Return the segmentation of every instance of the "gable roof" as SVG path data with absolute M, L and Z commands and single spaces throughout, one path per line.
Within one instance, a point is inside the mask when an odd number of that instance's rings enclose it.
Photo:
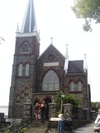
M 83 69 L 83 60 L 75 60 L 73 61 L 69 61 L 68 68 L 68 73 L 80 73 L 84 72 Z
M 38 58 L 38 59 L 42 57 L 42 56 L 49 48 L 53 48 L 59 52 L 59 54 L 65 58 L 63 54 L 52 44 L 50 44 L 44 51 Z

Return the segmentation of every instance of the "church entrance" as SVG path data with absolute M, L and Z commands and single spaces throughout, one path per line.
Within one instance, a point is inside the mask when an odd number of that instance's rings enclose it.
M 47 106 L 45 118 L 48 119 L 49 118 L 48 114 L 49 116 L 49 108 L 48 103 L 49 103 L 53 102 L 51 100 L 51 98 L 47 98 L 46 97 L 45 102 Z

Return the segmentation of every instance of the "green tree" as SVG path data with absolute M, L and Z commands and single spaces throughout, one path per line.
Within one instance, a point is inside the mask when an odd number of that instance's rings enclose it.
M 69 95 L 65 95 L 63 98 L 63 104 L 70 103 L 75 107 L 79 106 L 80 105 L 80 101 L 82 100 L 78 99 L 77 99 L 73 96 L 75 95 L 70 94 Z M 57 111 L 59 111 L 60 110 L 62 97 L 61 96 L 61 92 L 58 92 L 55 99 L 55 103 L 57 103 Z
M 83 26 L 83 30 L 89 32 L 87 31 L 92 31 L 91 26 L 92 19 L 93 20 L 95 20 L 95 23 L 100 23 L 100 0 L 74 0 L 74 7 L 73 5 L 72 9 L 74 12 L 77 18 L 84 18 L 85 20 L 85 24 Z
M 95 107 L 100 108 L 100 102 L 91 102 L 92 107 Z

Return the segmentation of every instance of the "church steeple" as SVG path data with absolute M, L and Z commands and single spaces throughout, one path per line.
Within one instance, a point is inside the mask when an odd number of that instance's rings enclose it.
M 15 50 L 13 67 L 12 74 L 12 78 L 10 90 L 9 108 L 9 117 L 12 118 L 23 118 L 23 113 L 18 114 L 18 110 L 20 110 L 20 112 L 23 112 L 23 110 L 22 106 L 27 99 L 27 96 L 31 98 L 30 99 L 31 103 L 33 98 L 32 97 L 34 91 L 35 93 L 36 85 L 36 72 L 37 66 L 36 68 L 37 60 L 37 59 L 39 55 L 40 43 L 39 34 L 36 28 L 36 25 L 34 7 L 33 0 L 29 0 L 29 1 L 23 22 L 21 32 L 19 29 L 19 25 L 17 25 L 16 34 L 16 39 Z M 22 92 L 26 92 L 26 87 L 27 89 L 27 95 L 23 95 L 25 94 Z M 22 98 L 23 96 L 24 100 L 22 100 L 21 96 Z M 23 81 L 25 81 L 24 85 L 23 82 Z M 14 65 L 17 64 L 19 65 Z
M 21 28 L 22 29 L 18 31 L 18 27 L 17 25 L 16 37 L 26 37 L 27 35 L 27 37 L 31 36 L 35 36 L 37 39 L 39 43 L 40 41 L 40 35 L 37 29 L 36 21 L 35 14 L 34 4 L 34 0 L 28 0 L 28 2 L 24 17 L 23 22 Z
M 65 73 L 67 73 L 68 67 L 69 58 L 68 51 L 68 44 L 66 44 L 66 49 L 65 58 L 65 62 L 64 67 Z
M 87 70 L 87 61 L 86 54 L 84 54 L 84 58 L 83 67 L 85 74 Z
M 25 14 L 23 21 L 21 32 L 23 33 L 27 33 L 32 32 L 35 30 L 37 29 L 35 29 L 36 27 L 36 22 L 35 15 L 34 4 L 33 0 L 29 0 Z

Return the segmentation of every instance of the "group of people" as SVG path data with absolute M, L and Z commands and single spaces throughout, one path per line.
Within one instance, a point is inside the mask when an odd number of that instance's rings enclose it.
M 47 105 L 46 106 L 45 101 L 42 101 L 42 104 L 39 104 L 37 101 L 34 107 L 34 115 L 36 120 L 41 119 L 41 122 L 44 123 L 44 121 L 46 113 Z M 64 120 L 63 114 L 60 112 L 58 116 L 58 120 L 59 118 L 58 123 L 58 129 L 59 133 L 62 133 L 63 120 Z
M 47 104 L 46 106 L 45 101 L 42 101 L 42 103 L 40 105 L 37 101 L 34 107 L 34 115 L 36 120 L 41 119 L 41 122 L 44 123 L 44 117 L 45 119 Z M 95 123 L 94 130 L 94 132 L 99 133 L 100 133 L 100 109 L 98 109 L 98 114 L 96 119 L 94 123 Z M 61 133 L 62 133 L 62 127 L 64 118 L 61 112 L 58 116 L 58 132 Z
M 41 122 L 44 123 L 44 117 L 45 119 L 47 104 L 46 106 L 45 101 L 42 101 L 42 103 L 40 105 L 37 101 L 34 107 L 34 115 L 36 120 L 41 119 Z

